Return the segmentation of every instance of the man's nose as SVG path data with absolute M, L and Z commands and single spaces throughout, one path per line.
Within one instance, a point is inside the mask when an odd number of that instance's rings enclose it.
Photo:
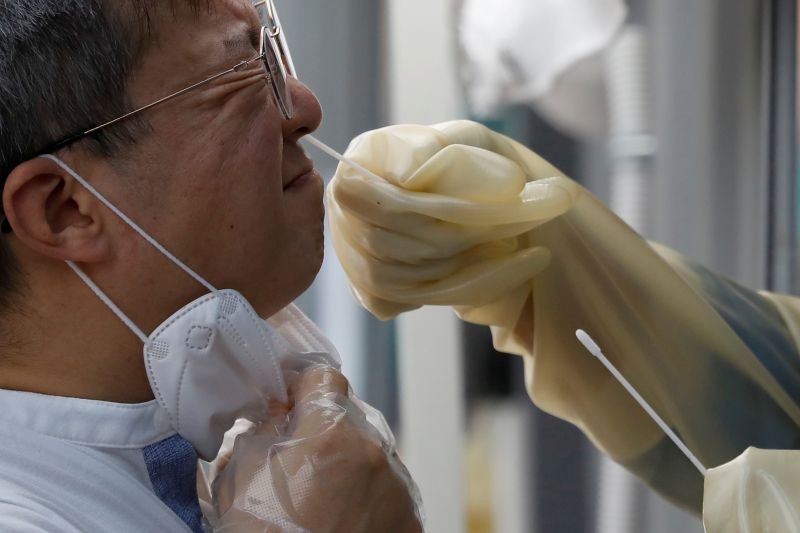
M 284 138 L 297 141 L 304 136 L 313 133 L 321 125 L 323 114 L 321 105 L 315 94 L 303 83 L 295 79 L 290 77 L 287 81 L 294 106 L 294 116 L 290 119 L 284 121 Z

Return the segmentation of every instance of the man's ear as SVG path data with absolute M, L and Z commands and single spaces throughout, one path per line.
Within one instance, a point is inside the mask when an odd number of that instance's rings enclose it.
M 51 159 L 39 157 L 25 162 L 16 167 L 7 178 L 3 191 L 3 206 L 5 215 L 15 237 L 31 249 L 43 255 L 60 260 L 68 260 L 82 263 L 103 261 L 110 256 L 110 239 L 104 230 L 105 213 L 100 203 L 84 188 Z

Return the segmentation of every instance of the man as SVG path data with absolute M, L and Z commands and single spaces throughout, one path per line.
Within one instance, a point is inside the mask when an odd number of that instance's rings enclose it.
M 142 356 L 142 343 L 64 263 L 73 262 L 144 331 L 151 331 L 176 310 L 207 292 L 113 213 L 66 169 L 81 176 L 177 257 L 216 286 L 240 291 L 262 318 L 281 310 L 309 286 L 319 269 L 323 254 L 323 183 L 298 141 L 319 126 L 323 112 L 311 91 L 291 76 L 283 80 L 268 76 L 260 54 L 264 35 L 258 10 L 248 0 L 180 1 L 5 0 L 0 7 L 0 174 L 4 179 L 3 202 L 5 231 L 0 242 L 0 293 L 3 340 L 0 352 L 0 431 L 5 452 L 0 453 L 0 529 L 7 531 L 199 531 L 201 518 L 195 488 L 196 451 L 159 416 Z M 365 442 L 352 437 L 358 429 L 343 427 L 323 445 L 338 445 L 351 464 L 365 465 L 336 481 L 338 487 L 372 487 L 349 513 L 374 530 L 419 530 L 407 490 Z M 347 396 L 347 383 L 331 369 L 307 376 L 298 387 Z M 171 95 L 169 100 L 129 116 L 125 114 Z M 54 149 L 62 164 L 39 156 Z M 303 452 L 311 457 L 319 451 L 310 443 Z

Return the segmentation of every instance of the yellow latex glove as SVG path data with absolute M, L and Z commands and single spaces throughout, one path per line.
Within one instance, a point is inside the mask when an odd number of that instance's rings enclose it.
M 364 134 L 352 143 L 346 155 L 381 177 L 365 177 L 341 164 L 329 190 L 329 208 L 334 245 L 356 295 L 366 308 L 383 320 L 422 305 L 451 305 L 464 320 L 491 326 L 496 348 L 525 357 L 527 391 L 542 409 L 576 424 L 601 449 L 669 497 L 700 512 L 703 479 L 608 372 L 581 347 L 573 333 L 580 328 L 592 334 L 615 365 L 675 430 L 708 468 L 730 461 L 751 445 L 767 448 L 792 448 L 799 439 L 800 364 L 795 341 L 774 303 L 767 297 L 742 288 L 692 264 L 670 250 L 647 243 L 588 192 L 525 147 L 478 124 L 462 121 L 432 126 L 396 126 Z
M 706 533 L 796 533 L 800 531 L 800 450 L 764 450 L 749 448 L 746 452 L 732 462 L 709 471 L 705 480 L 704 523 Z
M 526 242 L 525 236 L 534 228 L 569 210 L 579 189 L 545 161 L 514 141 L 493 135 L 489 130 L 467 127 L 458 122 L 433 127 L 407 126 L 389 128 L 358 138 L 347 154 L 386 179 L 377 182 L 341 166 L 331 187 L 328 208 L 336 250 L 361 303 L 382 320 L 422 305 L 471 305 L 489 303 L 530 283 L 531 275 L 541 270 L 549 260 L 549 251 Z M 377 162 L 366 154 L 382 154 Z M 529 175 L 543 179 L 529 182 Z

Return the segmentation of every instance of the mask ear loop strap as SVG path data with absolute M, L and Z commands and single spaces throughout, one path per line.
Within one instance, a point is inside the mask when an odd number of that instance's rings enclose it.
M 49 159 L 54 162 L 77 181 L 106 206 L 149 243 L 195 280 L 207 289 L 210 293 L 218 293 L 217 289 L 196 273 L 149 235 L 126 215 L 108 200 L 88 182 L 55 156 L 48 154 L 40 157 Z M 94 290 L 99 289 L 96 285 L 92 284 Z
M 66 261 L 67 264 L 85 283 L 110 310 L 147 346 L 149 343 L 149 337 L 129 318 L 124 313 L 91 279 L 86 273 L 72 261 Z

